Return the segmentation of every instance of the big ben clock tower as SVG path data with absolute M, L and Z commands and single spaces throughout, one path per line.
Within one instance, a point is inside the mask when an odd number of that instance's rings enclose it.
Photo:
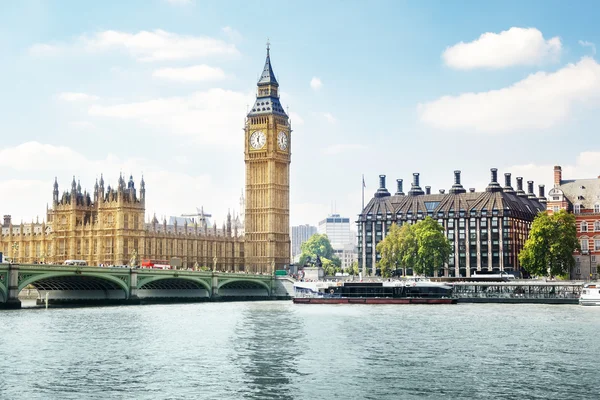
M 246 118 L 245 131 L 246 200 L 245 217 L 245 234 L 244 247 L 246 270 L 270 273 L 275 269 L 281 269 L 290 261 L 289 210 L 289 167 L 291 159 L 291 129 L 288 117 L 279 100 L 279 86 L 270 63 L 270 48 L 267 42 L 267 53 L 265 65 L 257 85 L 257 93 L 256 100 Z

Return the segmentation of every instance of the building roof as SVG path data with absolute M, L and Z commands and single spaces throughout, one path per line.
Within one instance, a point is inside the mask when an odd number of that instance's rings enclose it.
M 271 84 L 272 85 L 278 86 L 278 83 L 276 79 L 271 65 L 270 58 L 270 48 L 267 44 L 267 54 L 263 71 L 258 82 L 259 86 Z
M 585 179 L 565 180 L 561 180 L 561 183 L 558 187 L 564 194 L 567 199 L 573 204 L 579 204 L 584 208 L 589 209 L 593 209 L 595 204 L 600 204 L 600 178 L 594 179 Z

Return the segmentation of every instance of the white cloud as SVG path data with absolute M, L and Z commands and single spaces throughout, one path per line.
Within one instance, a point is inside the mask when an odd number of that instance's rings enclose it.
M 148 216 L 155 211 L 159 218 L 164 215 L 177 215 L 194 210 L 203 204 L 207 211 L 212 212 L 219 225 L 223 222 L 228 208 L 236 209 L 238 205 L 239 190 L 235 188 L 226 188 L 227 192 L 216 186 L 209 174 L 195 175 L 171 170 L 158 166 L 155 158 L 139 158 L 121 159 L 111 154 L 97 159 L 90 159 L 70 148 L 35 142 L 28 142 L 14 147 L 0 148 L 0 168 L 10 176 L 26 174 L 38 177 L 34 179 L 18 179 L 0 180 L 0 193 L 18 193 L 18 196 L 10 196 L 3 200 L 2 207 L 4 213 L 13 215 L 14 221 L 19 222 L 22 218 L 26 223 L 39 214 L 40 219 L 44 216 L 46 203 L 52 201 L 52 186 L 55 176 L 58 176 L 59 192 L 69 190 L 74 173 L 76 180 L 80 180 L 83 189 L 91 192 L 96 179 L 103 173 L 106 186 L 115 187 L 120 171 L 126 178 L 133 173 L 137 188 L 143 171 L 147 191 L 146 212 Z M 51 169 L 48 168 L 48 160 L 53 160 Z M 219 196 L 207 195 L 217 192 Z
M 238 42 L 242 39 L 242 35 L 239 32 L 233 28 L 229 26 L 226 26 L 222 28 L 222 32 L 228 37 L 230 41 L 237 42 Z
M 323 115 L 328 122 L 331 123 L 336 123 L 337 121 L 337 120 L 331 113 L 327 112 L 325 113 L 323 113 Z
M 575 105 L 583 105 L 600 96 L 600 66 L 595 60 L 586 57 L 575 64 L 570 64 L 553 73 L 540 72 L 533 74 L 509 87 L 485 92 L 461 94 L 457 96 L 445 96 L 431 102 L 417 105 L 421 121 L 436 128 L 443 129 L 469 129 L 477 132 L 493 134 L 523 130 L 547 129 L 565 120 Z
M 467 43 L 461 42 L 447 48 L 442 55 L 444 62 L 450 67 L 458 69 L 490 68 L 500 68 L 518 65 L 537 65 L 549 62 L 558 61 L 562 47 L 560 38 L 556 37 L 546 40 L 538 29 L 513 27 L 506 31 L 502 31 L 498 34 L 489 32 L 481 35 L 477 40 Z
M 88 121 L 71 121 L 73 122 L 69 122 L 69 126 L 81 130 L 85 130 L 87 131 L 96 129 L 95 125 Z
M 554 165 L 560 165 L 562 168 L 562 176 L 563 180 L 578 179 L 592 179 L 600 176 L 600 170 L 598 167 L 600 164 L 600 152 L 587 151 L 579 153 L 576 158 L 572 163 L 562 165 L 559 163 L 542 165 L 533 163 L 513 166 L 507 168 L 506 171 L 512 173 L 513 179 L 513 187 L 516 187 L 515 176 L 524 176 L 524 188 L 526 191 L 526 181 L 533 180 L 535 184 L 535 192 L 537 195 L 538 184 L 544 184 L 546 187 L 546 195 L 548 194 L 548 190 L 553 187 L 553 177 Z
M 30 49 L 30 53 L 37 55 L 46 55 L 55 54 L 60 51 L 71 49 L 76 50 L 84 50 L 92 53 L 113 50 L 125 51 L 133 57 L 142 62 L 192 59 L 213 56 L 238 56 L 239 52 L 236 47 L 221 40 L 203 36 L 195 36 L 183 35 L 167 32 L 163 30 L 147 31 L 141 31 L 137 33 L 131 33 L 109 30 L 89 35 L 82 35 L 71 44 L 35 44 Z
M 313 77 L 310 82 L 310 86 L 313 90 L 317 90 L 321 89 L 322 85 L 322 81 L 318 78 L 317 77 Z
M 225 79 L 226 75 L 222 69 L 205 65 L 195 65 L 195 66 L 176 68 L 163 68 L 155 70 L 152 75 L 155 77 L 168 80 L 185 83 L 190 82 L 197 82 L 216 81 Z
M 235 145 L 239 144 L 240 121 L 243 121 L 246 107 L 252 100 L 252 95 L 221 89 L 211 89 L 207 91 L 199 91 L 183 97 L 168 97 L 139 102 L 110 105 L 94 105 L 89 108 L 88 113 L 93 116 L 130 120 L 156 127 L 170 134 L 194 136 L 198 142 L 205 144 Z
M 289 115 L 290 121 L 291 119 L 292 124 L 297 125 L 303 125 L 304 123 L 304 121 L 302 117 L 298 114 L 294 112 L 290 112 Z
M 587 41 L 579 40 L 578 42 L 581 46 L 586 47 L 590 47 L 592 51 L 592 54 L 595 55 L 596 53 L 596 47 L 594 43 Z
M 85 93 L 75 92 L 63 92 L 58 94 L 58 99 L 69 102 L 75 102 L 94 101 L 99 99 L 99 97 L 94 95 L 90 95 Z
M 366 146 L 359 144 L 334 144 L 336 145 L 331 145 L 323 149 L 322 148 L 322 153 L 326 155 L 335 155 L 349 151 L 364 150 Z

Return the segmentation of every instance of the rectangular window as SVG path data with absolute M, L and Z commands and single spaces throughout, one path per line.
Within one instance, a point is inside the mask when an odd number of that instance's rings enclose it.
M 552 211 L 555 213 L 559 212 L 560 208 L 560 207 L 555 205 L 555 206 L 552 207 Z
M 600 240 L 598 239 L 597 239 L 594 241 L 595 251 L 600 251 Z
M 581 208 L 580 204 L 575 204 L 574 207 L 574 212 L 575 214 L 579 214 L 581 210 Z
M 588 232 L 588 227 L 587 222 L 583 221 L 581 224 L 581 232 Z
M 583 251 L 587 252 L 589 249 L 589 243 L 588 239 L 582 239 L 581 242 L 581 251 Z

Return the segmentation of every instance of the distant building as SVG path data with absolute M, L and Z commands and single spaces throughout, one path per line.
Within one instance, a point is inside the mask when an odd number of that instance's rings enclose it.
M 311 236 L 317 233 L 317 227 L 306 224 L 305 225 L 293 226 L 292 229 L 292 253 L 291 255 L 293 261 L 301 254 L 301 248 L 302 244 L 308 240 Z
M 357 258 L 356 236 L 350 227 L 350 218 L 343 217 L 339 214 L 332 214 L 319 222 L 318 233 L 327 235 L 334 250 L 335 255 L 342 260 L 341 266 L 345 269 L 349 267 Z
M 600 177 L 589 179 L 582 179 L 562 180 L 562 167 L 554 166 L 554 187 L 549 191 L 547 207 L 549 213 L 553 213 L 563 209 L 574 214 L 576 218 L 577 235 L 582 250 L 574 254 L 576 265 L 570 274 L 571 279 L 598 279 L 597 269 L 600 253 Z
M 518 256 L 528 236 L 531 224 L 538 212 L 546 209 L 546 200 L 544 196 L 544 186 L 540 185 L 539 196 L 534 195 L 533 181 L 528 181 L 528 192 L 523 191 L 523 178 L 517 177 L 517 190 L 511 187 L 511 174 L 506 172 L 504 188 L 497 182 L 497 171 L 494 167 L 491 171 L 491 181 L 483 192 L 477 192 L 473 189 L 466 190 L 461 184 L 460 171 L 454 171 L 454 184 L 446 194 L 444 189 L 433 195 L 429 186 L 425 186 L 425 191 L 419 186 L 419 173 L 414 173 L 412 186 L 406 195 L 403 191 L 402 179 L 397 179 L 397 192 L 391 196 L 385 185 L 385 175 L 380 175 L 380 187 L 359 215 L 358 228 L 359 268 L 375 272 L 377 263 L 381 257 L 376 250 L 376 246 L 386 235 L 392 224 L 413 224 L 429 216 L 435 219 L 443 226 L 445 234 L 452 244 L 453 251 L 447 262 L 437 266 L 434 275 L 470 277 L 474 272 L 482 270 L 497 271 L 520 271 Z

